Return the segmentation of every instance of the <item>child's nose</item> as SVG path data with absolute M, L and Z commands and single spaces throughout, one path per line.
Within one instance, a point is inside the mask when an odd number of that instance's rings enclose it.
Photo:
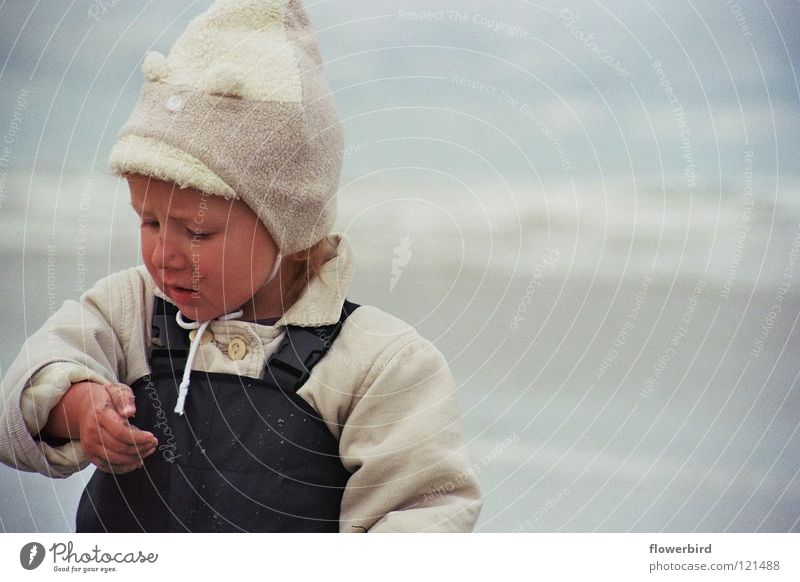
M 170 240 L 162 234 L 158 239 L 151 260 L 154 266 L 161 269 L 184 269 L 186 261 L 183 252 L 177 244 L 172 244 Z

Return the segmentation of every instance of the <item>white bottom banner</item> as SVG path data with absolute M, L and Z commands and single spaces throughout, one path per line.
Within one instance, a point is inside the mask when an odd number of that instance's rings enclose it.
M 791 534 L 636 534 L 388 534 L 369 536 L 344 536 L 317 534 L 127 534 L 105 535 L 83 534 L 1 534 L 0 539 L 0 568 L 6 580 L 88 579 L 113 581 L 152 579 L 159 580 L 170 575 L 269 580 L 277 578 L 306 580 L 315 575 L 327 580 L 428 580 L 438 578 L 452 580 L 459 575 L 471 579 L 559 580 L 592 579 L 622 581 L 635 580 L 800 580 L 800 536 Z

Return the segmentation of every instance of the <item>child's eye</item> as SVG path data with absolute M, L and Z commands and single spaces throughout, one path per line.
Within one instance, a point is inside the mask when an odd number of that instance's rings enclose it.
M 195 240 L 202 240 L 208 238 L 212 233 L 207 232 L 203 232 L 193 229 L 187 229 L 190 236 Z
M 157 227 L 159 222 L 155 221 L 143 220 L 141 226 L 143 228 L 150 228 Z

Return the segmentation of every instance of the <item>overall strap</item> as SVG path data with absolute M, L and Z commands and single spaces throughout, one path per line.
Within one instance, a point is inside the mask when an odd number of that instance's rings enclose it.
M 179 327 L 175 318 L 179 308 L 156 296 L 151 323 L 151 338 L 148 350 L 148 358 L 152 372 L 164 369 L 172 370 L 173 369 L 182 370 L 187 360 L 190 346 L 187 331 Z
M 316 327 L 287 326 L 285 335 L 280 345 L 270 358 L 265 368 L 264 379 L 271 378 L 283 391 L 292 393 L 297 391 L 307 381 L 313 368 L 325 355 L 340 331 L 345 321 L 360 305 L 345 300 L 338 323 Z

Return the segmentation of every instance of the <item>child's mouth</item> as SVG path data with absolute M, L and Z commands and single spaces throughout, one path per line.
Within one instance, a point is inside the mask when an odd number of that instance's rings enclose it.
M 194 289 L 176 286 L 166 285 L 166 291 L 169 296 L 175 300 L 181 302 L 188 302 L 197 297 L 198 292 Z

